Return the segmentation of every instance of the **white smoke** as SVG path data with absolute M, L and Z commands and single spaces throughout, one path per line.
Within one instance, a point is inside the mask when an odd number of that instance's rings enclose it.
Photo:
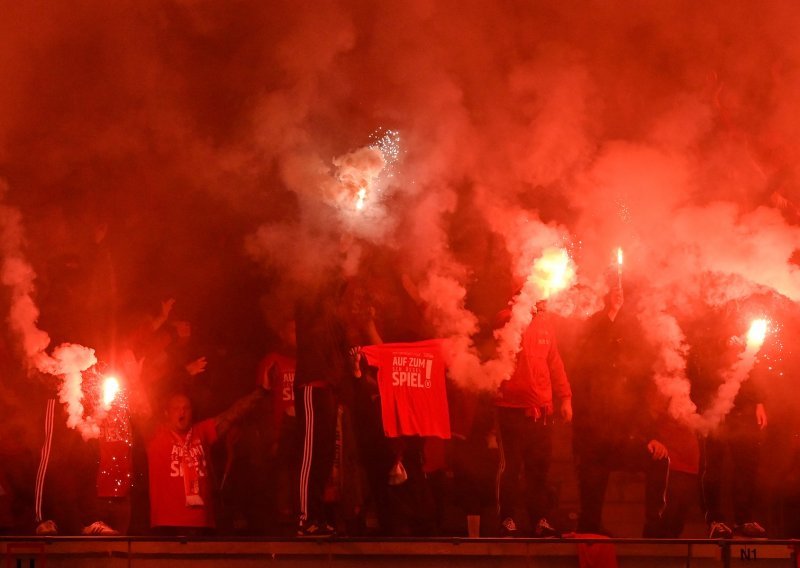
M 316 157 L 295 155 L 284 163 L 284 177 L 297 196 L 300 209 L 298 222 L 287 222 L 264 224 L 246 240 L 246 249 L 250 256 L 278 270 L 284 280 L 297 284 L 309 284 L 315 282 L 328 268 L 338 265 L 346 275 L 354 275 L 358 269 L 361 252 L 356 239 L 361 238 L 374 243 L 381 243 L 393 226 L 383 205 L 388 179 L 380 177 L 387 163 L 379 147 L 367 146 L 332 159 L 329 167 Z
M 651 291 L 638 316 L 647 341 L 656 348 L 656 357 L 653 370 L 653 379 L 658 389 L 668 402 L 668 411 L 675 419 L 695 429 L 699 426 L 696 406 L 691 397 L 691 385 L 686 374 L 686 358 L 689 348 L 684 335 L 675 317 L 668 313 L 666 298 L 657 291 Z
M 734 402 L 743 382 L 748 379 L 756 361 L 756 357 L 761 344 L 760 342 L 755 344 L 748 341 L 745 348 L 744 352 L 738 355 L 736 360 L 723 374 L 723 383 L 719 386 L 716 396 L 710 405 L 699 418 L 692 416 L 689 424 L 694 426 L 700 433 L 706 434 L 716 428 L 727 414 L 733 409 Z
M 59 391 L 59 400 L 66 406 L 67 414 L 67 426 L 78 430 L 82 435 L 84 439 L 97 438 L 100 434 L 101 413 L 102 407 L 98 407 L 98 412 L 91 416 L 85 416 L 83 401 L 84 395 L 82 385 L 83 379 L 82 372 L 87 371 L 97 363 L 94 350 L 77 344 L 62 344 L 54 349 L 52 355 L 45 360 L 40 360 L 38 369 L 43 372 L 60 377 L 62 381 Z
M 444 349 L 445 357 L 451 376 L 461 384 L 471 386 L 483 385 L 480 358 L 471 337 L 478 331 L 478 318 L 465 307 L 466 289 L 455 277 L 431 271 L 419 287 L 419 293 L 426 306 L 426 317 L 439 336 L 445 339 Z
M 33 368 L 42 373 L 57 377 L 62 381 L 59 390 L 59 399 L 66 407 L 68 417 L 66 425 L 80 431 L 85 440 L 99 436 L 98 417 L 85 417 L 83 404 L 82 373 L 98 363 L 93 349 L 74 344 L 61 344 L 49 355 L 46 350 L 50 343 L 50 336 L 38 327 L 39 310 L 34 300 L 36 275 L 32 267 L 24 257 L 22 252 L 24 239 L 20 212 L 14 208 L 0 203 L 0 246 L 2 250 L 2 282 L 10 290 L 10 309 L 8 319 L 10 328 L 19 339 L 27 362 Z M 4 192 L 0 186 L 0 198 Z

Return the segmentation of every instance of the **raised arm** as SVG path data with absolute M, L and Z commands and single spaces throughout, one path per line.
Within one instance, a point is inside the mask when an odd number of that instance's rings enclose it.
M 223 436 L 230 428 L 234 424 L 241 419 L 250 411 L 254 408 L 258 401 L 265 397 L 267 391 L 259 385 L 251 392 L 238 400 L 234 403 L 225 411 L 215 417 L 214 422 L 218 436 Z

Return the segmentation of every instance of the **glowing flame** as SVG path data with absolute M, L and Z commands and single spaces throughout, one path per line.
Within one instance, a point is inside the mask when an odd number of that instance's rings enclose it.
M 620 246 L 617 250 L 617 259 L 618 269 L 621 271 L 623 263 L 623 253 L 621 248 Z
M 112 376 L 104 378 L 103 385 L 103 403 L 106 408 L 110 407 L 120 390 L 120 385 L 118 379 Z
M 366 188 L 362 187 L 357 191 L 356 204 L 356 210 L 360 211 L 364 209 L 366 196 L 367 192 Z
M 768 330 L 768 320 L 764 319 L 757 319 L 752 322 L 747 334 L 747 348 L 758 348 L 763 344 Z
M 542 290 L 544 300 L 554 294 L 570 286 L 575 276 L 575 270 L 570 258 L 566 250 L 553 248 L 545 250 L 542 256 L 534 262 L 534 271 L 531 276 L 537 283 Z

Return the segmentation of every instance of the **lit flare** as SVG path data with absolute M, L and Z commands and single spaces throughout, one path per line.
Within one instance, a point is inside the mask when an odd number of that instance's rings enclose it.
M 756 349 L 760 348 L 764 341 L 768 330 L 768 320 L 764 319 L 757 319 L 752 322 L 747 334 L 747 347 L 750 349 Z
M 356 210 L 361 211 L 364 209 L 367 192 L 366 188 L 362 187 L 358 191 L 356 197 Z
M 103 385 L 103 402 L 105 407 L 107 408 L 111 406 L 120 390 L 120 385 L 118 379 L 112 376 L 104 378 Z
M 562 249 L 553 248 L 544 251 L 543 255 L 534 262 L 534 272 L 532 276 L 542 290 L 543 298 L 546 299 L 556 293 L 569 287 L 573 282 L 575 275 L 575 270 L 571 260 L 566 250 Z

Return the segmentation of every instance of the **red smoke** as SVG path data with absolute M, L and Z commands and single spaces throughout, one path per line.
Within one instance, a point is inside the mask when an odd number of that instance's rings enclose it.
M 580 317 L 599 306 L 612 253 L 619 245 L 625 250 L 625 279 L 650 295 L 640 316 L 651 323 L 649 340 L 662 354 L 658 381 L 675 400 L 682 398 L 685 340 L 674 315 L 699 301 L 715 306 L 767 289 L 797 302 L 800 290 L 798 205 L 800 50 L 800 7 L 793 4 L 648 2 L 635 8 L 614 3 L 410 1 L 322 1 L 301 12 L 293 2 L 178 0 L 170 2 L 86 2 L 73 6 L 6 2 L 0 32 L 0 174 L 10 185 L 5 201 L 21 210 L 31 241 L 28 257 L 37 274 L 53 256 L 81 249 L 80 230 L 98 220 L 113 220 L 123 299 L 149 288 L 179 289 L 206 318 L 211 304 L 225 315 L 252 261 L 268 268 L 264 304 L 283 307 L 326 267 L 344 263 L 351 275 L 362 269 L 362 245 L 383 249 L 398 259 L 395 276 L 414 282 L 437 334 L 450 337 L 459 378 L 491 387 L 494 380 L 482 376 L 472 338 L 523 284 L 532 262 L 551 246 L 569 250 L 581 285 L 551 302 L 563 314 Z M 376 153 L 370 134 L 380 129 L 399 132 L 398 158 Z M 354 191 L 371 184 L 363 211 L 356 211 Z M 20 305 L 35 322 L 35 306 Z M 499 243 L 500 252 L 486 252 L 488 242 Z

